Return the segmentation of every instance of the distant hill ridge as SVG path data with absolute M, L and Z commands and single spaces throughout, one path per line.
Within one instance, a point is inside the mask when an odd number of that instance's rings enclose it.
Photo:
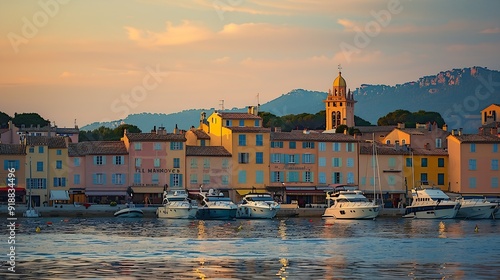
M 462 128 L 467 133 L 475 133 L 480 125 L 480 111 L 491 104 L 500 102 L 500 72 L 482 67 L 473 67 L 443 71 L 435 75 L 425 76 L 413 81 L 393 86 L 364 84 L 354 90 L 353 93 L 357 102 L 355 106 L 355 114 L 375 125 L 379 118 L 395 110 L 402 109 L 413 112 L 421 110 L 439 112 L 450 128 Z M 93 123 L 80 128 L 84 130 L 92 130 L 100 126 L 115 127 L 123 123 L 136 125 L 143 131 L 148 131 L 154 126 L 165 126 L 167 130 L 172 130 L 176 124 L 182 129 L 188 129 L 192 126 L 198 127 L 200 113 L 204 111 L 209 115 L 215 108 L 209 109 L 192 109 L 170 114 L 152 113 L 131 114 L 126 119 L 100 123 Z M 313 114 L 326 109 L 323 101 L 328 93 L 301 89 L 295 89 L 260 106 L 260 111 L 266 111 L 278 116 L 293 114 L 309 113 Z M 246 108 L 237 108 L 229 111 L 244 111 Z M 345 77 L 349 85 L 349 77 Z

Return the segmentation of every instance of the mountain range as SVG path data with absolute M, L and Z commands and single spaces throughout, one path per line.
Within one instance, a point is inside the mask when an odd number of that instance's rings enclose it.
M 447 70 L 433 75 L 421 77 L 418 80 L 392 86 L 388 85 L 382 85 L 364 84 L 352 91 L 357 102 L 355 106 L 355 115 L 375 124 L 380 117 L 399 109 L 415 112 L 420 110 L 438 112 L 446 122 L 449 129 L 461 128 L 467 133 L 476 133 L 478 128 L 481 124 L 480 111 L 491 104 L 500 102 L 500 71 L 475 66 L 467 68 Z M 188 129 L 192 126 L 198 127 L 201 112 L 205 111 L 209 115 L 216 109 L 192 109 L 169 114 L 153 113 L 132 114 L 123 119 L 107 122 L 97 122 L 84 126 L 80 130 L 92 130 L 102 126 L 113 128 L 123 123 L 136 125 L 143 131 L 149 131 L 154 126 L 162 126 L 171 131 L 176 125 L 181 129 Z M 314 114 L 325 109 L 324 103 L 327 93 L 302 89 L 295 89 L 279 97 L 260 106 L 258 111 L 266 111 L 278 116 L 306 113 Z M 234 108 L 226 111 L 246 111 L 246 108 Z

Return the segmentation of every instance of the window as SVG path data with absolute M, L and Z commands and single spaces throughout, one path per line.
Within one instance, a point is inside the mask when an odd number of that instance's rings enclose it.
M 7 170 L 11 168 L 14 168 L 16 171 L 19 170 L 20 165 L 20 161 L 18 160 L 4 160 L 4 170 Z
M 142 150 L 142 144 L 141 142 L 138 142 L 134 143 L 134 148 L 137 152 L 138 151 Z
M 105 180 L 106 174 L 100 173 L 94 173 L 93 176 L 93 184 L 96 185 L 100 185 L 105 184 Z
M 61 160 L 57 160 L 56 163 L 56 169 L 62 169 L 62 161 Z
M 161 165 L 161 159 L 159 158 L 155 158 L 154 161 L 154 167 L 160 167 Z
M 426 173 L 421 173 L 420 176 L 420 181 L 423 182 L 428 182 L 428 174 Z
M 438 167 L 444 167 L 444 158 L 438 158 Z
M 312 174 L 313 173 L 309 171 L 305 171 L 304 174 L 304 182 L 313 182 Z
M 281 159 L 281 154 L 271 154 L 271 161 L 274 163 L 279 163 L 281 162 L 280 157 Z
M 222 168 L 226 169 L 229 168 L 229 159 L 225 158 L 222 160 Z
M 227 175 L 222 175 L 221 177 L 222 185 L 227 185 L 225 186 L 229 185 L 229 176 Z
M 476 170 L 477 166 L 476 168 L 476 160 L 474 159 L 469 159 L 469 170 Z
M 94 156 L 93 159 L 94 161 L 94 165 L 104 165 L 105 163 L 105 157 L 103 156 Z
M 261 134 L 257 134 L 256 137 L 256 146 L 263 146 L 263 135 Z
M 332 145 L 333 151 L 338 152 L 341 150 L 341 146 L 340 143 L 332 143 Z
M 259 120 L 255 120 L 254 125 L 256 127 L 260 127 L 260 121 Z
M 271 181 L 274 182 L 283 182 L 283 172 L 281 171 L 273 171 L 272 174 Z
M 314 142 L 303 142 L 302 145 L 303 148 L 306 149 L 314 149 L 314 146 L 315 148 Z
M 498 159 L 492 159 L 491 162 L 491 170 L 499 170 L 499 166 L 498 163 L 499 163 Z
M 319 183 L 321 184 L 325 184 L 327 183 L 326 178 L 326 173 L 324 172 L 319 172 Z
M 347 167 L 354 167 L 354 158 L 347 158 L 347 162 L 346 163 Z
M 46 189 L 46 179 L 26 179 L 26 184 L 28 188 L 35 189 Z
M 170 186 L 173 187 L 181 187 L 182 185 L 182 174 L 170 174 Z
M 206 147 L 206 140 L 204 139 L 200 139 L 200 146 L 204 147 L 205 145 Z
M 427 158 L 421 158 L 421 167 L 427 167 Z
M 244 134 L 240 135 L 238 137 L 238 145 L 241 146 L 246 146 L 246 135 Z
M 470 146 L 470 152 L 476 152 L 476 144 L 475 143 L 471 143 Z
M 249 153 L 238 153 L 238 163 L 245 163 L 243 164 L 249 163 Z
M 246 171 L 244 170 L 239 170 L 238 173 L 238 183 L 242 184 L 245 183 L 246 183 Z
M 162 150 L 162 147 L 161 143 L 154 143 L 154 150 Z
M 58 149 L 56 151 L 56 155 L 62 155 L 62 150 Z
M 320 157 L 318 160 L 318 165 L 321 167 L 325 167 L 326 165 L 326 158 L 324 157 Z
M 388 185 L 391 186 L 395 186 L 396 180 L 394 175 L 389 175 L 387 178 Z
M 34 153 L 34 147 L 32 146 L 30 146 L 29 151 L 29 153 Z
M 281 141 L 272 141 L 271 144 L 271 148 L 283 148 L 283 142 Z
M 332 166 L 335 167 L 341 167 L 342 165 L 342 158 L 332 158 Z
M 290 182 L 299 182 L 299 172 L 295 171 L 288 171 L 287 174 L 287 181 Z
M 203 174 L 203 184 L 210 184 L 210 175 L 208 174 Z
M 36 171 L 41 172 L 43 172 L 44 166 L 43 167 L 43 162 L 38 161 L 36 165 Z
M 141 158 L 136 158 L 135 161 L 135 166 L 137 167 L 141 167 L 142 162 Z
M 210 167 L 210 159 L 206 158 L 204 158 L 203 161 L 203 168 L 205 169 L 209 169 Z
M 412 167 L 412 158 L 406 158 L 406 167 Z
M 437 176 L 438 179 L 437 182 L 438 180 L 437 184 L 440 185 L 444 185 L 444 175 L 443 173 L 439 173 L 437 174 L 438 178 Z
M 386 144 L 389 145 L 390 145 L 391 141 L 390 140 L 386 140 Z
M 232 120 L 225 120 L 225 126 L 227 127 L 231 127 L 232 125 Z
M 242 127 L 246 126 L 244 124 L 244 120 L 240 120 L 239 122 L 239 126 Z
M 190 174 L 190 184 L 198 184 L 197 175 L 198 174 Z
M 498 188 L 499 186 L 499 182 L 498 177 L 492 177 L 491 180 L 491 187 L 494 188 Z
M 257 171 L 256 172 L 256 176 L 255 183 L 260 184 L 264 183 L 264 171 L 259 170 Z
M 263 164 L 263 152 L 256 152 L 256 164 Z
M 396 166 L 396 159 L 392 157 L 388 159 L 388 166 L 389 168 L 394 169 Z
M 442 139 L 438 138 L 435 140 L 436 149 L 437 148 L 442 148 Z
M 141 173 L 134 173 L 134 185 L 140 185 L 141 183 Z
M 191 158 L 190 162 L 190 166 L 192 169 L 196 169 L 198 165 L 197 162 L 199 161 L 195 158 Z
M 286 163 L 299 163 L 295 160 L 297 160 L 296 157 L 296 155 L 292 154 L 290 155 L 288 155 L 288 162 Z
M 74 180 L 73 181 L 75 185 L 79 185 L 80 183 L 80 174 L 74 174 L 74 178 L 73 178 Z
M 115 185 L 121 185 L 125 184 L 125 174 L 122 174 L 118 173 L 116 174 L 112 174 L 112 184 Z M 158 174 L 154 174 L 152 175 L 156 175 Z
M 305 164 L 315 163 L 314 162 L 314 155 L 310 154 L 302 154 L 303 158 L 302 162 Z
M 113 156 L 113 164 L 118 165 L 123 165 L 124 163 L 124 156 Z
M 170 150 L 183 150 L 183 142 L 170 142 Z
M 66 185 L 66 178 L 62 177 L 55 177 L 53 178 L 54 183 L 54 187 L 65 187 Z
M 157 173 L 153 173 L 151 177 L 151 183 L 155 185 L 158 185 L 159 183 L 159 174 Z
M 497 153 L 498 151 L 498 144 L 496 143 L 494 143 L 492 149 L 494 153 Z
M 350 184 L 354 184 L 355 180 L 354 182 L 354 173 L 352 172 L 348 172 L 347 175 L 347 181 L 346 183 Z
M 43 146 L 39 146 L 39 150 L 38 148 L 40 154 L 44 153 L 44 147 Z
M 289 144 L 289 149 L 296 149 L 296 142 L 294 141 L 290 141 Z
M 322 142 L 321 141 L 318 145 L 319 152 L 320 151 L 326 151 L 326 143 Z
M 472 188 L 476 188 L 476 178 L 474 177 L 470 177 L 469 180 L 469 187 Z
M 332 181 L 335 185 L 336 184 L 342 183 L 341 180 L 342 182 L 341 173 L 339 172 L 336 172 L 332 173 Z
M 176 168 L 180 168 L 180 158 L 174 158 L 173 161 L 173 167 Z
M 346 143 L 346 148 L 347 152 L 353 152 L 354 150 L 354 143 Z
M 74 166 L 76 167 L 80 166 L 80 158 L 74 158 L 73 162 L 74 160 Z

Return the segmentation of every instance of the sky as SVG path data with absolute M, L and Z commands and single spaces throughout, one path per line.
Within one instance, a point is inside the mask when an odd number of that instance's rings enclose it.
M 431 0 L 272 0 L 106 0 L 36 0 L 11 1 L 1 0 L 0 6 L 0 111 L 9 114 L 35 112 L 59 127 L 83 126 L 95 122 L 118 120 L 135 113 L 173 113 L 189 109 L 200 109 L 241 107 L 265 103 L 298 88 L 327 92 L 338 74 L 339 65 L 348 87 L 353 90 L 363 84 L 382 84 L 393 85 L 411 81 L 449 69 L 481 66 L 500 71 L 500 1 Z

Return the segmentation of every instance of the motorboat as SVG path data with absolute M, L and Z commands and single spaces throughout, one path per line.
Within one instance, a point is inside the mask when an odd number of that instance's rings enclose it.
M 163 205 L 157 208 L 156 215 L 159 218 L 184 219 L 192 219 L 196 218 L 196 214 L 198 210 L 197 204 L 188 197 L 188 192 L 185 190 L 172 190 L 168 191 L 164 191 L 163 198 Z
M 137 209 L 133 203 L 129 203 L 126 208 L 119 210 L 114 213 L 114 217 L 127 218 L 139 218 L 144 216 L 144 214 L 142 210 L 138 208 Z
M 362 191 L 355 186 L 350 186 L 344 185 L 335 187 L 333 191 L 326 192 L 327 207 L 323 215 L 323 218 L 348 219 L 375 219 L 380 213 L 381 206 L 376 204 L 374 201 L 369 201 L 364 195 Z
M 418 188 L 414 188 L 412 191 L 412 201 L 411 205 L 407 206 L 403 217 L 407 218 L 430 219 L 450 219 L 455 218 L 460 208 L 460 202 L 451 200 L 449 196 L 444 193 L 441 189 L 427 185 L 423 185 Z
M 460 204 L 460 208 L 455 218 L 474 219 L 487 219 L 491 218 L 493 214 L 497 207 L 497 204 L 486 200 L 483 196 L 462 196 L 456 199 Z
M 230 198 L 225 196 L 221 191 L 214 189 L 209 189 L 207 193 L 200 189 L 199 197 L 200 201 L 196 215 L 196 218 L 204 220 L 214 219 L 219 220 L 224 220 L 235 219 L 237 211 L 237 206 Z
M 237 204 L 237 218 L 262 219 L 271 219 L 275 217 L 277 213 L 280 208 L 280 204 L 276 202 L 270 194 L 266 193 L 252 193 L 254 192 L 246 194 L 243 198 L 242 201 Z

